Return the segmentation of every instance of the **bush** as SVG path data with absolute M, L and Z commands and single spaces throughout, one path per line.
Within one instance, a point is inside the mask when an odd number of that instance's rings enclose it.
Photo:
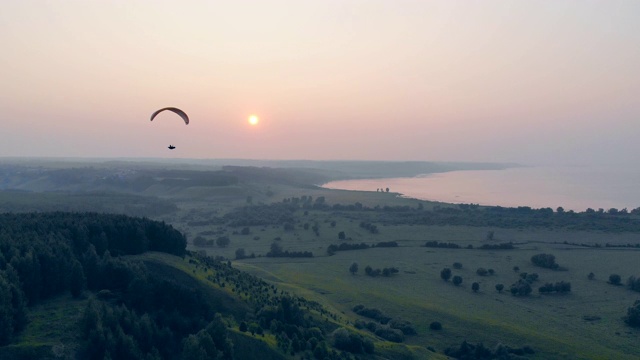
M 376 320 L 383 324 L 387 323 L 392 319 L 384 314 L 379 309 L 375 308 L 367 308 L 362 305 L 356 305 L 352 310 L 357 314 L 362 316 Z
M 429 327 L 431 328 L 429 329 L 435 330 L 437 331 L 442 329 L 442 324 L 440 322 L 436 321 L 432 322 L 431 322 Z
M 627 284 L 630 290 L 640 292 L 640 278 L 637 278 L 633 276 L 630 276 L 627 281 Z
M 447 268 L 445 268 L 441 271 L 440 276 L 443 280 L 448 281 L 451 277 L 452 274 L 451 269 Z
M 560 269 L 559 265 L 555 262 L 555 256 L 551 254 L 548 254 L 543 253 L 532 256 L 531 261 L 534 265 L 545 268 L 548 268 L 554 270 L 558 270 Z
M 414 335 L 418 333 L 416 331 L 412 324 L 408 321 L 399 319 L 394 319 L 389 322 L 389 325 L 391 328 L 400 330 L 405 335 Z
M 349 352 L 358 354 L 365 353 L 373 353 L 374 348 L 373 344 L 370 340 L 366 340 L 360 335 L 350 332 L 344 328 L 340 328 L 333 332 L 334 345 L 337 349 L 342 350 Z
M 216 244 L 220 247 L 225 247 L 229 245 L 230 243 L 230 239 L 226 236 L 221 236 L 216 239 Z
M 474 282 L 472 285 L 472 289 L 474 292 L 478 292 L 480 287 L 478 282 Z
M 636 300 L 633 305 L 633 306 L 628 308 L 627 315 L 625 321 L 629 326 L 636 327 L 640 327 L 640 300 Z
M 476 272 L 478 274 L 476 275 L 482 276 L 486 276 L 488 273 L 487 269 L 480 267 L 482 268 L 478 268 Z
M 452 282 L 455 284 L 453 285 L 459 286 L 462 282 L 463 280 L 461 276 L 456 275 L 456 276 L 453 277 Z
M 516 282 L 517 283 L 512 284 L 510 288 L 510 292 L 515 296 L 526 296 L 530 294 L 532 290 L 531 286 L 530 286 L 529 282 L 525 281 L 521 279 Z
M 462 269 L 462 264 L 460 262 L 456 262 L 454 263 L 453 264 L 453 268 L 456 269 Z
M 386 340 L 394 342 L 400 343 L 404 341 L 404 335 L 402 331 L 388 327 L 384 326 L 382 326 L 377 328 L 374 334 Z
M 595 278 L 595 274 L 592 272 L 590 272 L 587 277 L 588 277 L 589 280 L 594 280 Z
M 621 285 L 621 276 L 617 274 L 611 274 L 609 277 L 609 283 L 613 285 Z

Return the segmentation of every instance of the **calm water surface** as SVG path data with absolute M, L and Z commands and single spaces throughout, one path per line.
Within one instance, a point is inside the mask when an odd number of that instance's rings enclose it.
M 410 178 L 395 178 L 337 181 L 324 184 L 323 187 L 335 189 L 374 191 L 379 188 L 389 188 L 391 192 L 397 192 L 407 197 L 452 203 L 474 203 L 482 205 L 496 205 L 508 207 L 527 206 L 534 208 L 550 207 L 554 209 L 561 206 L 567 210 L 583 211 L 589 208 L 597 209 L 602 208 L 606 210 L 612 208 L 632 210 L 640 206 L 640 169 L 569 167 L 524 167 L 499 170 L 460 171 L 427 175 Z

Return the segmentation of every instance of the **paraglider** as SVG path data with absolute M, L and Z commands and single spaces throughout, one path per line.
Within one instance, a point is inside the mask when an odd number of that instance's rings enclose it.
M 166 107 L 158 110 L 153 113 L 150 118 L 150 121 L 153 121 L 156 116 L 161 112 L 167 110 L 175 113 L 181 117 L 184 121 L 187 126 L 189 123 L 189 118 L 187 114 L 183 111 L 180 109 L 173 107 Z M 176 147 L 170 144 L 168 147 L 168 149 L 172 150 L 176 148 Z
M 175 113 L 181 117 L 188 126 L 189 122 L 189 118 L 187 114 L 183 111 L 177 108 L 173 107 L 166 107 L 158 110 L 154 112 L 151 116 L 150 121 L 153 121 L 156 116 L 161 112 L 166 110 L 171 111 Z

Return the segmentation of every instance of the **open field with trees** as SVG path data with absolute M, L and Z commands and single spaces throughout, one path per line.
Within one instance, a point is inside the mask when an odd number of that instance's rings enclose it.
M 640 357 L 637 341 L 640 332 L 637 306 L 640 271 L 640 215 L 638 210 L 576 213 L 545 209 L 482 207 L 471 205 L 455 205 L 401 198 L 391 192 L 356 192 L 324 189 L 314 186 L 317 173 L 307 170 L 296 171 L 262 168 L 190 169 L 186 172 L 133 167 L 136 175 L 116 184 L 99 184 L 102 192 L 117 194 L 94 211 L 122 213 L 127 200 L 136 200 L 144 216 L 164 222 L 184 235 L 193 260 L 161 260 L 206 282 L 215 271 L 202 262 L 213 261 L 264 281 L 264 285 L 317 304 L 316 313 L 330 320 L 328 344 L 361 358 L 376 357 L 404 359 L 441 358 L 446 354 L 463 358 L 465 352 L 484 353 L 486 357 L 517 356 L 532 359 L 632 359 Z M 41 197 L 46 210 L 88 210 L 92 201 L 78 202 L 56 183 L 56 194 L 40 192 L 53 183 L 46 171 L 37 174 L 37 192 L 28 188 L 34 180 L 22 181 L 17 170 L 12 170 L 11 182 L 27 195 L 18 197 L 15 190 L 0 192 L 0 198 L 11 199 L 11 212 L 32 211 Z M 94 196 L 98 181 L 85 182 L 90 174 L 75 172 L 81 196 Z M 234 335 L 243 323 L 248 331 L 259 316 L 255 313 L 247 318 L 237 314 L 230 316 Z M 210 284 L 218 289 L 230 290 L 219 277 Z M 277 331 L 265 342 L 277 350 Z M 101 178 L 113 170 L 100 169 Z M 232 342 L 244 340 L 228 335 Z M 131 174 L 118 168 L 118 174 Z M 302 357 L 303 351 L 291 357 Z

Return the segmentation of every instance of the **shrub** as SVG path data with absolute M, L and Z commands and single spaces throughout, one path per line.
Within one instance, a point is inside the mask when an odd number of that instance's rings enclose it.
M 441 271 L 440 276 L 443 280 L 447 281 L 451 278 L 452 272 L 451 274 L 451 269 L 447 268 L 445 268 Z
M 529 282 L 525 281 L 521 279 L 516 282 L 517 283 L 512 284 L 510 288 L 510 292 L 515 296 L 526 296 L 530 294 L 532 290 L 531 286 L 530 286 Z
M 547 268 L 555 270 L 559 270 L 559 266 L 555 261 L 555 256 L 551 254 L 548 254 L 543 253 L 532 256 L 531 261 L 534 265 L 545 268 Z
M 629 289 L 635 291 L 640 292 L 640 278 L 637 278 L 633 276 L 630 276 L 627 281 L 627 286 L 628 284 Z
M 592 272 L 590 272 L 587 277 L 588 277 L 589 280 L 594 280 L 595 278 L 595 274 Z
M 394 319 L 389 322 L 389 325 L 391 328 L 400 330 L 405 335 L 414 335 L 417 333 L 415 329 L 412 324 L 408 321 L 399 319 Z
M 488 273 L 487 269 L 480 267 L 482 268 L 478 268 L 476 272 L 478 274 L 476 275 L 482 276 L 486 276 Z
M 636 327 L 640 327 L 640 300 L 636 300 L 633 305 L 633 306 L 628 308 L 627 313 L 627 315 L 625 321 L 629 326 Z
M 456 262 L 454 263 L 453 264 L 453 268 L 456 269 L 462 269 L 462 264 L 460 262 Z
M 461 276 L 456 275 L 456 276 L 453 277 L 452 282 L 455 284 L 453 285 L 459 286 L 462 282 L 463 280 Z
M 478 282 L 474 282 L 472 285 L 472 289 L 474 292 L 478 292 L 480 287 Z
M 350 332 L 344 328 L 340 328 L 333 332 L 334 345 L 337 349 L 342 350 L 349 352 L 358 354 L 363 353 L 373 353 L 373 344 L 370 340 L 366 340 L 360 335 Z M 371 344 L 364 344 L 368 341 Z
M 436 321 L 432 322 L 431 322 L 429 327 L 431 328 L 429 329 L 435 330 L 437 331 L 442 329 L 442 324 L 440 322 Z
M 226 236 L 221 236 L 216 239 L 216 244 L 220 247 L 225 247 L 229 245 L 230 243 L 230 239 Z
M 388 327 L 384 326 L 380 326 L 375 332 L 375 336 L 376 335 L 386 340 L 394 342 L 400 343 L 404 341 L 404 335 L 402 331 Z
M 611 274 L 609 277 L 609 283 L 613 285 L 620 285 L 621 283 L 621 279 L 620 275 L 616 274 Z

